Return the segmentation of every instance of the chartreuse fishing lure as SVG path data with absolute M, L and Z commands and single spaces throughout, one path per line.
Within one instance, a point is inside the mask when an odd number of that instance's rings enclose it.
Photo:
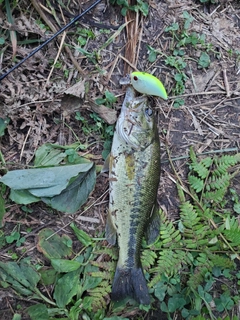
M 130 82 L 134 89 L 140 93 L 148 95 L 157 96 L 161 97 L 165 100 L 167 100 L 167 94 L 165 89 L 161 81 L 157 78 L 151 74 L 144 72 L 132 72 L 130 75 Z

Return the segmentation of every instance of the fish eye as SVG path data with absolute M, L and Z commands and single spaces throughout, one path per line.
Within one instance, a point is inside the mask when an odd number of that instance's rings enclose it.
M 139 79 L 137 78 L 139 77 L 135 76 L 134 75 L 133 80 L 137 81 Z
M 145 113 L 146 115 L 151 117 L 153 113 L 152 109 L 148 108 L 146 110 L 145 108 Z

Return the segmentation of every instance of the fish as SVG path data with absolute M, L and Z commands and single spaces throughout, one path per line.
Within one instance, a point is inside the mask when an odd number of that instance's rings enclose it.
M 106 226 L 106 239 L 112 245 L 118 244 L 119 251 L 119 255 L 112 286 L 111 301 L 119 301 L 129 297 L 135 299 L 139 304 L 150 305 L 150 297 L 140 258 L 142 241 L 144 234 L 148 244 L 155 241 L 159 234 L 160 219 L 158 212 L 157 195 L 160 177 L 160 144 L 158 131 L 151 103 L 146 96 L 137 97 L 136 92 L 132 86 L 128 86 L 125 97 L 116 125 L 109 160 L 109 209 Z

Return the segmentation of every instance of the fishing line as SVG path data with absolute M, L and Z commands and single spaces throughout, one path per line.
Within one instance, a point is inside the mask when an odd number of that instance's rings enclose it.
M 4 79 L 7 76 L 13 71 L 16 69 L 28 59 L 38 52 L 40 50 L 50 42 L 67 29 L 71 26 L 87 13 L 98 4 L 103 0 L 98 0 L 95 2 L 83 12 L 77 16 L 70 22 L 61 29 L 50 38 L 34 50 L 26 57 L 14 66 L 4 74 L 0 76 L 0 81 Z

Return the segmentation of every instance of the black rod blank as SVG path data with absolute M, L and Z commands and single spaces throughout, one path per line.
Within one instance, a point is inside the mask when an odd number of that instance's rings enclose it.
M 30 54 L 15 65 L 9 70 L 4 74 L 0 76 L 0 81 L 4 79 L 7 76 L 13 71 L 16 69 L 28 59 L 31 57 L 49 43 L 59 35 L 71 26 L 87 13 L 98 4 L 103 0 L 97 0 L 89 7 L 83 12 L 77 16 L 71 21 L 56 33 L 42 44 L 30 53 Z

